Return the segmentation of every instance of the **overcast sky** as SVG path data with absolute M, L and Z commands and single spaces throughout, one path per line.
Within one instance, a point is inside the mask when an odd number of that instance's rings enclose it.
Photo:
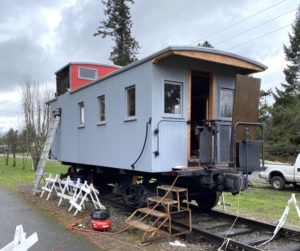
M 288 34 L 291 30 L 290 24 L 294 21 L 297 8 L 300 0 L 164 0 L 135 0 L 135 4 L 131 6 L 131 11 L 133 24 L 132 33 L 141 46 L 139 58 L 145 57 L 169 45 L 196 45 L 206 39 L 218 49 L 225 50 L 245 56 L 261 62 L 269 67 L 266 72 L 254 75 L 262 79 L 262 88 L 267 89 L 279 85 L 284 79 L 282 71 L 285 65 L 283 50 L 283 44 L 288 44 Z M 54 72 L 64 65 L 71 61 L 81 61 L 105 63 L 110 64 L 109 55 L 113 44 L 111 40 L 92 36 L 100 22 L 104 17 L 102 4 L 100 0 L 53 0 L 49 1 L 33 0 L 1 0 L 0 7 L 0 133 L 11 127 L 17 127 L 17 118 L 20 111 L 19 99 L 20 95 L 20 85 L 24 76 L 29 74 L 36 80 L 53 88 L 55 84 L 55 77 Z

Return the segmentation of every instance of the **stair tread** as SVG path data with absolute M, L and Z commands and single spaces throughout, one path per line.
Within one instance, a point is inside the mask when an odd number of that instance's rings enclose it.
M 161 185 L 156 188 L 168 191 L 169 190 L 175 192 L 183 192 L 187 191 L 187 188 L 177 187 L 173 186 L 171 190 L 170 188 L 172 187 L 169 185 Z
M 160 218 L 164 218 L 168 217 L 168 214 L 155 210 L 150 209 L 152 208 L 147 208 L 147 207 L 145 208 L 139 208 L 138 211 L 143 213 L 145 214 L 149 214 L 147 213 L 152 212 L 148 215 L 156 216 L 154 217 Z
M 155 231 L 158 229 L 154 227 L 152 227 L 142 222 L 131 221 L 127 221 L 126 224 L 128 225 L 132 225 L 132 227 L 145 231 Z
M 169 205 L 176 204 L 179 202 L 168 198 L 164 198 L 163 201 L 161 201 L 162 204 Z M 163 197 L 155 196 L 153 197 L 148 197 L 147 200 L 154 202 L 159 202 L 162 198 Z

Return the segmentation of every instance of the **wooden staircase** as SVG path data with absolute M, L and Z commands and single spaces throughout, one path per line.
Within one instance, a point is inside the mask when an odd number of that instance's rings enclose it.
M 184 207 L 180 202 L 183 197 L 188 202 L 188 190 L 185 188 L 176 187 L 172 187 L 167 185 L 162 185 L 157 187 L 156 192 L 156 196 L 147 198 L 147 207 L 138 209 L 124 222 L 128 225 L 143 231 L 145 232 L 142 238 L 142 242 L 143 240 L 152 238 L 157 232 L 175 236 L 191 232 L 192 228 L 191 211 L 188 203 Z M 187 213 L 189 218 L 189 228 L 188 230 L 172 226 L 172 215 L 181 213 Z M 168 190 L 173 199 L 160 197 L 159 195 L 168 193 Z M 158 203 L 160 204 L 155 208 L 162 208 L 163 211 L 159 211 L 152 208 Z

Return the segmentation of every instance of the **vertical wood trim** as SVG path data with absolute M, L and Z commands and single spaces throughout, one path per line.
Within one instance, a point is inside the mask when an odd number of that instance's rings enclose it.
M 209 92 L 209 110 L 208 119 L 215 119 L 216 101 L 216 76 L 214 72 L 210 73 L 210 77 Z
M 209 94 L 209 118 L 207 119 L 214 119 L 216 118 L 215 114 L 216 106 L 216 76 L 214 72 L 213 72 L 211 73 L 210 74 Z M 214 161 L 215 152 L 214 137 L 214 136 L 212 138 L 212 155 Z
M 190 68 L 188 71 L 188 91 L 187 114 L 187 120 L 191 121 L 191 90 L 192 84 L 191 86 L 192 76 L 192 71 Z M 190 160 L 191 152 L 191 137 L 190 139 L 191 131 L 191 124 L 190 122 L 187 126 L 187 159 Z

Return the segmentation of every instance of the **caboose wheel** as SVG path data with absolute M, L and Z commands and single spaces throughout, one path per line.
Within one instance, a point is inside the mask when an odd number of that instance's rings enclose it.
M 122 193 L 121 195 L 126 205 L 132 206 L 136 208 L 139 208 L 145 205 L 147 201 L 147 197 L 149 197 L 149 190 L 143 185 L 127 184 L 122 187 Z
M 206 192 L 200 195 L 196 198 L 195 199 L 198 205 L 199 209 L 203 211 L 207 211 L 211 209 L 215 206 L 216 206 L 219 200 L 220 193 L 218 192 Z

